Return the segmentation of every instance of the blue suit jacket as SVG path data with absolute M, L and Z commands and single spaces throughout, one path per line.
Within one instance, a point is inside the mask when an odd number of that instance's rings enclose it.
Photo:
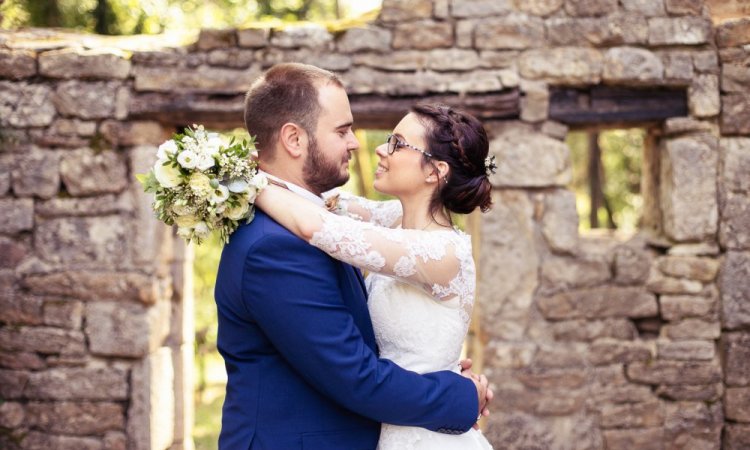
M 417 426 L 448 433 L 465 432 L 474 424 L 478 408 L 476 391 L 472 382 L 452 372 L 439 372 L 422 376 L 400 368 L 390 361 L 378 359 L 374 335 L 366 303 L 366 293 L 359 270 L 334 259 L 292 234 L 261 211 L 257 211 L 255 218 L 250 224 L 240 226 L 223 250 L 215 290 L 219 321 L 218 348 L 225 361 L 228 379 L 219 444 L 220 449 L 306 449 L 375 449 L 379 436 L 380 422 Z

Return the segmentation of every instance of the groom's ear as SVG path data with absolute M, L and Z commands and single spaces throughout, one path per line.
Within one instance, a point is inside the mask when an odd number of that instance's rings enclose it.
M 288 154 L 294 158 L 298 158 L 304 154 L 307 148 L 307 135 L 304 129 L 294 123 L 289 122 L 282 125 L 279 135 L 279 141 L 282 147 Z

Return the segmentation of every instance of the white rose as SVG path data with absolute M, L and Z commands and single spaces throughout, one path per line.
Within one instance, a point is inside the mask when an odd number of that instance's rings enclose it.
M 193 151 L 189 150 L 183 150 L 177 157 L 177 161 L 183 168 L 187 169 L 191 169 L 195 168 L 198 163 L 199 158 Z
M 240 178 L 235 179 L 231 179 L 227 186 L 230 192 L 236 193 L 240 193 L 246 190 L 249 186 L 248 182 Z
M 254 186 L 248 186 L 244 193 L 245 194 L 245 198 L 248 202 L 253 203 L 254 203 L 258 193 L 258 189 Z
M 191 174 L 189 184 L 193 192 L 200 198 L 205 198 L 209 196 L 213 189 L 210 184 L 211 180 L 208 176 L 199 172 Z
M 179 170 L 170 164 L 164 164 L 165 160 L 158 160 L 154 167 L 154 175 L 162 187 L 169 188 L 174 188 L 182 183 L 182 178 Z
M 187 240 L 192 238 L 193 228 L 191 227 L 178 227 L 177 233 L 179 237 L 180 237 Z
M 228 209 L 225 216 L 232 220 L 239 220 L 243 218 L 247 213 L 249 209 L 249 205 L 247 201 L 239 201 L 241 202 L 237 205 Z
M 175 154 L 178 150 L 178 148 L 174 140 L 168 140 L 161 144 L 158 148 L 157 154 L 157 158 L 161 160 L 166 160 L 169 155 Z
M 219 153 L 220 149 L 223 145 L 223 141 L 218 133 L 209 133 L 206 145 L 207 152 L 212 156 L 214 156 Z
M 268 180 L 266 176 L 264 174 L 258 173 L 251 179 L 250 184 L 257 188 L 258 192 L 265 188 L 268 184 Z
M 215 161 L 212 155 L 205 154 L 201 154 L 197 159 L 196 164 L 197 168 L 202 171 L 208 170 L 215 165 Z
M 229 191 L 227 187 L 223 185 L 219 184 L 219 186 L 212 190 L 210 201 L 215 204 L 223 203 L 225 201 L 229 198 Z
M 210 233 L 210 229 L 206 223 L 201 221 L 202 222 L 198 222 L 194 227 L 193 230 L 195 234 L 198 238 L 203 239 L 207 238 Z

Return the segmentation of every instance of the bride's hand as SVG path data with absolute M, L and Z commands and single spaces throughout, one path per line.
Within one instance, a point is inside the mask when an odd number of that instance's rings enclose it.
M 473 364 L 472 359 L 465 359 L 460 361 L 461 373 L 464 376 L 472 379 L 478 392 L 479 404 L 480 406 L 477 421 L 472 428 L 479 429 L 478 420 L 483 416 L 487 417 L 490 413 L 488 406 L 494 397 L 494 392 L 489 387 L 487 378 L 483 375 L 477 375 L 470 370 Z M 484 395 L 482 395 L 482 388 L 484 391 Z

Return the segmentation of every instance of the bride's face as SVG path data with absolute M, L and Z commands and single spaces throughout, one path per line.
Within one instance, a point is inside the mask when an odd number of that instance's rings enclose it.
M 431 190 L 435 187 L 432 182 L 436 180 L 434 164 L 423 164 L 424 153 L 429 153 L 426 144 L 425 136 L 426 128 L 415 114 L 409 112 L 393 130 L 390 143 L 384 143 L 376 148 L 376 152 L 380 159 L 375 175 L 374 188 L 382 193 L 398 197 L 413 194 L 425 189 Z

